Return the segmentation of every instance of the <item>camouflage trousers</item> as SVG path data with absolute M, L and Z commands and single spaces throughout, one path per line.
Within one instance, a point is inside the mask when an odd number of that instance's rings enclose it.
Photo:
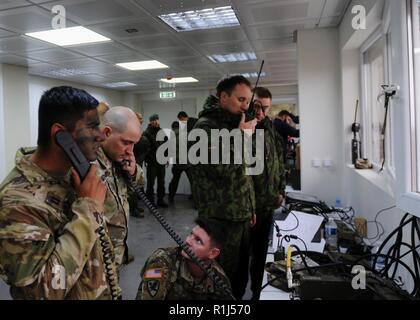
M 242 221 L 235 221 L 221 220 L 229 231 L 226 242 L 221 249 L 221 253 L 218 259 L 219 264 L 220 264 L 231 282 L 232 290 L 233 294 L 237 300 L 241 300 L 245 292 L 247 284 L 248 278 L 249 255 L 250 245 L 250 220 Z

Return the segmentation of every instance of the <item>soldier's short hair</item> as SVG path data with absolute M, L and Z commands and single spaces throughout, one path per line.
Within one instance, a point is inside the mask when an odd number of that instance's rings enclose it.
M 219 220 L 211 218 L 207 218 L 199 217 L 200 218 L 196 218 L 194 222 L 200 227 L 205 230 L 211 239 L 212 243 L 212 245 L 219 248 L 223 246 L 227 239 L 227 235 L 228 231 L 225 225 Z
M 232 93 L 235 87 L 236 86 L 240 84 L 244 84 L 248 86 L 249 87 L 251 87 L 251 83 L 248 79 L 241 75 L 231 75 L 219 81 L 216 88 L 217 92 L 217 96 L 220 98 L 222 92 L 226 92 L 230 96 Z
M 50 139 L 50 134 L 51 128 L 54 123 L 60 123 L 70 131 L 73 131 L 77 121 L 83 118 L 84 112 L 94 109 L 98 106 L 99 102 L 92 96 L 84 90 L 68 86 L 62 86 L 58 87 L 54 87 L 44 92 L 40 100 L 38 114 L 39 127 L 38 130 L 38 138 L 37 142 L 38 146 L 49 146 L 51 142 Z
M 267 88 L 263 87 L 256 87 L 254 90 L 256 96 L 260 98 L 268 98 L 272 100 L 272 95 L 271 93 Z
M 187 113 L 184 111 L 180 111 L 177 116 L 178 119 L 184 118 L 188 117 Z

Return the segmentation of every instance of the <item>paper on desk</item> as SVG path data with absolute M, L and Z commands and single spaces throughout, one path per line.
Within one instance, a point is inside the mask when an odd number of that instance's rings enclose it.
M 295 214 L 289 213 L 286 219 L 281 221 L 277 220 L 275 221 L 281 230 L 282 238 L 286 235 L 295 235 L 301 238 L 306 243 L 307 249 L 310 251 L 323 252 L 325 245 L 325 239 L 322 238 L 320 242 L 312 242 L 315 235 L 320 227 L 322 223 L 324 218 L 320 216 L 297 211 L 291 211 Z M 297 246 L 302 250 L 306 250 L 304 244 L 298 239 L 290 239 L 290 242 L 283 241 L 282 245 L 286 250 L 289 245 L 293 244 Z M 274 232 L 273 243 L 273 249 L 277 250 L 278 240 L 276 236 L 276 232 Z M 299 225 L 297 227 L 297 222 L 296 217 L 299 221 Z M 284 230 L 293 230 L 291 231 L 282 231 Z

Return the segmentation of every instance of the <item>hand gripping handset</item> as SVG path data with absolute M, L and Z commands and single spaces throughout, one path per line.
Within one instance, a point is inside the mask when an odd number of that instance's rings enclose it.
M 60 130 L 56 134 L 55 138 L 56 142 L 66 154 L 80 178 L 82 182 L 87 175 L 91 165 L 78 146 L 71 135 L 68 131 Z M 121 300 L 117 274 L 112 259 L 112 244 L 107 234 L 103 225 L 100 225 L 98 229 L 100 243 L 102 251 L 106 277 L 110 288 L 111 294 L 113 300 Z
M 125 171 L 122 168 L 124 164 L 124 161 L 120 163 L 120 170 L 126 182 L 128 187 L 132 190 L 139 200 L 141 200 L 148 208 L 153 215 L 158 221 L 162 226 L 174 240 L 188 255 L 210 278 L 214 283 L 215 285 L 224 290 L 226 294 L 230 296 L 233 300 L 235 299 L 230 289 L 224 283 L 220 277 L 214 272 L 212 268 L 206 265 L 202 260 L 197 257 L 191 249 L 173 229 L 169 225 L 163 217 L 158 211 L 156 207 L 151 203 L 142 189 L 132 177 Z

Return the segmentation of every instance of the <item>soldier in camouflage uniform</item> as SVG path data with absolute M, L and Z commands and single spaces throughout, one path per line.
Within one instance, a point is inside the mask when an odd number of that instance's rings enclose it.
M 154 188 L 155 180 L 157 180 L 157 206 L 164 208 L 167 208 L 168 206 L 164 200 L 165 194 L 165 164 L 160 164 L 157 160 L 156 155 L 158 148 L 165 142 L 156 140 L 158 134 L 160 130 L 161 132 L 159 116 L 157 114 L 153 114 L 153 115 L 149 117 L 149 124 L 147 128 L 144 133 L 144 136 L 148 139 L 143 141 L 148 143 L 150 145 L 145 158 L 147 170 L 147 186 L 146 193 L 149 200 L 154 204 Z
M 200 164 L 192 166 L 193 196 L 198 209 L 199 217 L 209 217 L 218 219 L 223 222 L 229 231 L 227 242 L 222 248 L 219 262 L 225 271 L 230 280 L 235 298 L 240 300 L 245 292 L 248 277 L 249 245 L 250 226 L 255 225 L 255 199 L 252 178 L 246 174 L 246 164 L 242 156 L 242 164 L 234 164 L 233 143 L 231 138 L 230 143 L 230 164 Z M 234 129 L 249 130 L 254 131 L 257 120 L 246 122 L 244 113 L 248 109 L 251 96 L 250 82 L 242 76 L 232 76 L 219 82 L 217 89 L 217 97 L 211 95 L 205 102 L 204 109 L 199 115 L 199 119 L 194 128 L 205 130 L 211 143 L 209 149 L 209 157 L 213 147 L 221 149 L 218 141 L 211 141 L 211 129 L 227 129 L 229 132 Z
M 114 107 L 105 113 L 103 122 L 104 124 L 102 131 L 107 138 L 102 144 L 102 148 L 99 151 L 97 158 L 100 175 L 107 177 L 106 184 L 108 188 L 105 204 L 105 215 L 110 237 L 114 247 L 116 263 L 118 267 L 128 262 L 128 250 L 127 246 L 128 226 L 128 222 L 130 209 L 128 199 L 128 191 L 126 183 L 122 174 L 121 168 L 134 178 L 138 184 L 143 185 L 144 181 L 143 170 L 136 163 L 133 151 L 134 144 L 140 140 L 141 134 L 141 130 L 137 116 L 132 110 L 126 107 Z M 118 164 L 125 160 L 129 160 L 123 167 Z
M 198 258 L 202 259 L 205 264 L 211 268 L 221 279 L 222 285 L 216 286 L 213 282 L 198 265 L 193 262 L 190 258 L 180 247 L 176 247 L 156 250 L 147 260 L 141 272 L 141 276 L 142 280 L 139 287 L 136 299 L 143 300 L 231 300 L 233 297 L 227 291 L 231 290 L 230 284 L 228 279 L 220 265 L 214 260 L 220 253 L 221 244 L 226 240 L 227 231 L 222 224 L 216 220 L 210 219 L 202 219 L 198 218 L 195 222 L 197 224 L 185 241 Z
M 39 107 L 39 121 L 38 146 L 36 150 L 21 149 L 16 156 L 16 165 L 0 186 L 0 275 L 10 286 L 11 295 L 15 299 L 111 299 L 110 286 L 105 273 L 105 265 L 117 274 L 112 259 L 112 245 L 105 233 L 101 239 L 108 244 L 110 256 L 104 257 L 98 233 L 104 230 L 103 207 L 107 188 L 97 174 L 97 167 L 93 164 L 82 183 L 75 170 L 70 171 L 71 163 L 54 138 L 58 131 L 63 130 L 70 132 L 84 154 L 89 161 L 94 161 L 104 138 L 99 129 L 99 120 L 96 108 L 98 101 L 84 91 L 69 87 L 57 87 L 44 92 Z M 112 288 L 118 297 L 122 291 L 114 281 Z
M 266 116 L 272 104 L 272 95 L 268 89 L 262 87 L 258 87 L 254 89 L 256 98 L 254 101 L 255 115 L 258 122 L 256 128 L 264 130 L 264 165 L 264 169 L 262 174 L 253 176 L 255 194 L 256 196 L 256 205 L 257 221 L 254 227 L 251 231 L 251 260 L 250 265 L 251 287 L 253 294 L 253 299 L 259 300 L 269 240 L 269 234 L 273 224 L 273 211 L 280 206 L 284 195 L 285 185 L 285 179 L 281 138 L 275 129 L 270 119 Z

